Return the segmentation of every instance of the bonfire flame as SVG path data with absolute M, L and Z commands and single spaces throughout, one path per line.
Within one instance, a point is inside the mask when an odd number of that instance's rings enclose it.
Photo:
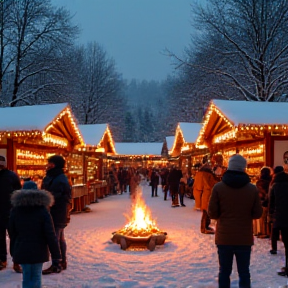
M 120 230 L 117 231 L 117 233 L 122 234 L 127 236 L 138 237 L 146 237 L 151 235 L 152 234 L 156 234 L 163 233 L 156 226 L 155 222 L 152 220 L 150 212 L 146 206 L 141 194 L 142 193 L 137 193 L 134 203 L 132 205 L 132 216 L 130 220 L 128 216 L 129 223 L 126 226 Z

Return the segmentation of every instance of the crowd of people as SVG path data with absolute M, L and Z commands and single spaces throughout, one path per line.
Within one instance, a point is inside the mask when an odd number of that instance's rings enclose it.
M 215 243 L 218 249 L 219 267 L 218 288 L 225 288 L 230 287 L 230 275 L 232 271 L 233 259 L 235 255 L 239 277 L 239 288 L 250 288 L 251 284 L 249 267 L 254 235 L 260 239 L 271 238 L 271 255 L 277 254 L 277 242 L 281 239 L 284 244 L 286 260 L 278 275 L 288 277 L 288 175 L 284 170 L 283 166 L 269 167 L 263 167 L 256 183 L 252 184 L 249 176 L 246 172 L 247 160 L 238 153 L 229 158 L 228 167 L 223 167 L 223 160 L 220 156 L 216 162 L 207 155 L 203 157 L 202 162 L 193 178 L 185 171 L 174 165 L 170 167 L 142 169 L 120 167 L 111 169 L 107 174 L 107 178 L 110 194 L 121 195 L 128 192 L 131 199 L 135 199 L 138 185 L 144 180 L 151 188 L 151 197 L 158 197 L 161 187 L 165 202 L 170 195 L 172 208 L 179 207 L 187 207 L 184 203 L 184 195 L 188 194 L 195 201 L 194 210 L 203 212 L 199 225 L 202 234 L 215 234 Z M 42 275 L 54 273 L 59 273 L 67 268 L 67 248 L 64 231 L 70 220 L 71 204 L 71 186 L 64 172 L 65 162 L 63 156 L 53 155 L 48 160 L 46 173 L 40 189 L 31 179 L 27 179 L 22 186 L 19 178 L 14 172 L 7 169 L 6 157 L 0 155 L 0 271 L 7 267 L 7 256 L 6 231 L 10 238 L 10 251 L 13 261 L 13 268 L 16 273 L 23 273 L 22 288 L 41 287 Z M 50 268 L 42 270 L 43 263 L 49 261 L 50 257 L 52 261 Z M 211 227 L 212 218 L 216 224 L 216 228 Z

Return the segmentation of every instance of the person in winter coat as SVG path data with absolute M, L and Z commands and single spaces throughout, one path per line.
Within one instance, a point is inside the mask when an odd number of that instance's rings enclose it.
M 179 189 L 179 193 L 180 203 L 181 207 L 186 207 L 186 205 L 184 203 L 184 196 L 186 192 L 187 187 L 187 183 L 188 177 L 187 173 L 184 173 L 183 177 L 180 180 Z
M 222 181 L 218 182 L 213 188 L 208 208 L 208 213 L 211 219 L 217 219 L 215 238 L 215 242 L 218 249 L 219 266 L 218 288 L 230 288 L 230 275 L 232 271 L 233 259 L 235 254 L 237 264 L 239 279 L 239 288 L 251 288 L 251 283 L 249 267 L 250 265 L 251 247 L 253 244 L 253 233 L 252 229 L 253 223 L 253 219 L 257 219 L 261 217 L 262 213 L 262 206 L 260 200 L 258 191 L 256 186 L 250 183 L 250 178 L 245 172 L 247 164 L 246 159 L 238 154 L 236 154 L 230 157 L 228 164 L 228 170 L 223 174 Z
M 205 155 L 202 160 L 202 164 L 203 164 L 197 173 L 196 173 L 193 186 L 193 195 L 195 200 L 195 204 L 194 209 L 200 211 L 202 206 L 202 195 L 205 189 L 206 193 L 206 197 L 205 195 L 206 199 L 209 193 L 209 197 L 215 182 L 210 180 L 215 179 L 213 175 L 211 163 L 209 160 L 209 155 Z M 205 178 L 206 180 L 204 184 L 204 182 Z M 204 185 L 206 186 L 204 190 Z
M 169 172 L 168 168 L 163 168 L 165 169 L 162 169 L 161 173 L 160 177 L 161 175 L 161 181 L 162 189 L 164 193 L 164 201 L 168 200 L 167 199 L 168 189 L 168 184 L 167 180 L 169 173 Z
M 284 167 L 282 166 L 276 166 L 273 170 L 273 176 L 270 185 L 270 187 L 268 195 L 268 217 L 267 215 L 268 220 L 267 220 L 270 226 L 269 226 L 271 230 L 271 247 L 270 254 L 274 255 L 277 254 L 277 241 L 281 240 L 280 239 L 280 232 L 279 227 L 273 227 L 273 223 L 274 219 L 273 220 L 273 215 L 269 214 L 269 209 L 270 205 L 269 201 L 271 192 L 271 188 L 274 182 L 275 178 L 276 178 L 277 181 L 276 175 L 281 172 L 284 172 Z
M 211 220 L 207 212 L 208 210 L 208 205 L 209 201 L 212 191 L 213 186 L 217 183 L 216 177 L 214 175 L 212 171 L 212 165 L 210 161 L 208 161 L 208 157 L 204 157 L 202 161 L 204 164 L 197 173 L 195 177 L 193 188 L 193 192 L 195 200 L 195 205 L 194 209 L 202 210 L 202 214 L 200 228 L 201 233 L 206 234 L 214 234 L 214 230 L 210 226 Z
M 278 228 L 281 234 L 282 242 L 284 243 L 285 251 L 285 265 L 277 275 L 284 276 L 288 276 L 288 208 L 287 210 L 288 204 L 288 174 L 283 171 L 276 174 L 273 180 L 273 184 L 271 186 L 269 194 L 270 195 L 269 202 L 269 214 L 273 221 L 273 228 Z
M 12 207 L 10 200 L 12 194 L 14 190 L 21 189 L 21 183 L 19 178 L 14 172 L 7 169 L 7 164 L 6 157 L 0 154 L 0 270 L 6 269 L 7 263 L 7 251 L 6 236 L 6 232 L 8 228 L 9 218 L 10 211 Z M 21 273 L 22 269 L 18 263 L 14 262 L 13 264 L 13 268 L 15 272 Z
M 156 169 L 152 169 L 154 170 L 152 171 L 150 180 L 151 184 L 151 197 L 158 197 L 158 192 L 159 178 L 159 174 L 157 170 Z
M 263 210 L 263 214 L 259 220 L 260 224 L 260 232 L 257 237 L 260 238 L 269 238 L 269 229 L 268 225 L 269 225 L 267 220 L 268 218 L 268 195 L 270 183 L 272 179 L 271 173 L 272 169 L 269 167 L 262 167 L 261 171 L 260 172 L 260 177 L 258 181 L 256 183 L 256 187 L 258 188 L 260 200 L 262 205 Z
M 54 195 L 55 202 L 50 211 L 54 224 L 55 230 L 60 248 L 62 261 L 59 263 L 58 259 L 52 259 L 52 264 L 48 269 L 43 270 L 43 274 L 59 273 L 67 268 L 67 262 L 66 253 L 67 247 L 65 238 L 64 233 L 64 229 L 68 224 L 70 220 L 70 216 L 71 200 L 72 197 L 71 192 L 71 187 L 67 178 L 64 172 L 65 161 L 63 157 L 59 155 L 52 155 L 48 160 L 46 175 L 43 180 L 42 184 L 42 188 L 52 193 L 53 197 Z
M 172 207 L 179 207 L 178 193 L 179 189 L 180 179 L 183 177 L 182 172 L 182 171 L 175 166 L 173 166 L 173 167 L 169 173 L 167 179 L 168 185 L 172 200 Z
M 21 264 L 23 271 L 23 275 L 22 288 L 41 288 L 42 276 L 42 269 L 43 263 L 49 261 L 49 250 L 53 259 L 59 259 L 60 261 L 61 256 L 57 238 L 55 232 L 52 218 L 48 210 L 55 200 L 50 192 L 42 190 L 38 190 L 35 182 L 31 181 L 28 181 L 24 183 L 22 190 L 15 191 L 12 195 L 11 200 L 13 207 L 10 218 L 9 225 L 9 232 L 11 239 L 10 250 L 13 260 Z

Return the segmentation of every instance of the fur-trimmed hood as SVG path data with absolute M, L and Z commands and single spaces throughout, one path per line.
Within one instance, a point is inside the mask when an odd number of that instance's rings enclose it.
M 44 190 L 29 190 L 24 189 L 20 190 L 14 191 L 11 197 L 11 202 L 14 208 L 15 207 L 21 207 L 40 206 L 51 207 L 54 203 L 54 199 L 53 195 L 49 192 Z

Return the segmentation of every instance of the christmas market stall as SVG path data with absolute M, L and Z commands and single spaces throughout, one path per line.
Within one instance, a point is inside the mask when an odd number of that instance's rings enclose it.
M 108 124 L 87 124 L 78 126 L 85 144 L 75 148 L 71 155 L 75 162 L 80 161 L 82 162 L 82 170 L 83 180 L 76 184 L 79 192 L 75 201 L 75 212 L 85 211 L 86 204 L 97 202 L 99 198 L 104 198 L 108 193 L 108 187 L 107 182 L 108 172 L 111 160 L 107 159 L 107 155 L 115 155 L 115 150 L 114 143 L 110 129 Z M 81 193 L 82 189 L 85 193 Z
M 163 146 L 163 143 L 150 142 L 150 143 L 144 142 L 146 143 L 115 143 L 116 155 L 110 157 L 108 158 L 113 159 L 116 167 L 132 167 L 136 168 L 143 167 L 141 168 L 155 167 L 159 167 L 166 166 L 167 162 L 167 159 L 161 155 L 162 150 Z
M 210 103 L 204 116 L 204 123 L 197 139 L 196 143 L 196 147 L 207 147 L 211 154 L 222 154 L 225 166 L 227 166 L 229 157 L 235 153 L 239 153 L 247 159 L 248 165 L 247 172 L 255 181 L 255 177 L 259 176 L 260 170 L 264 165 L 272 167 L 279 165 L 283 165 L 287 171 L 288 157 L 288 103 L 284 102 L 272 102 L 217 100 L 212 100 Z
M 183 172 L 188 172 L 188 174 L 192 174 L 193 167 L 197 167 L 198 164 L 201 163 L 203 156 L 207 153 L 208 149 L 196 148 L 195 144 L 203 124 L 201 123 L 195 123 L 179 122 L 176 129 L 175 133 L 174 142 L 169 154 L 170 154 L 170 161 L 174 159 L 178 159 L 178 164 Z
M 61 154 L 66 160 L 68 170 L 66 175 L 70 178 L 80 167 L 73 165 L 69 160 L 68 154 L 77 145 L 82 146 L 84 143 L 69 105 L 65 103 L 60 104 L 38 105 L 30 106 L 10 107 L 0 108 L 0 153 L 7 156 L 7 164 L 9 169 L 13 170 L 22 178 L 32 177 L 37 182 L 40 187 L 41 180 L 45 174 L 45 170 L 48 157 L 54 154 Z

